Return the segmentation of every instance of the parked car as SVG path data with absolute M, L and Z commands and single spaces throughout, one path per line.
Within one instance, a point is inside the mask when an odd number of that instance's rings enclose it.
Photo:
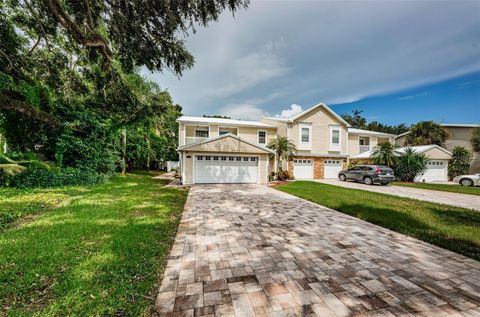
M 366 185 L 371 185 L 375 183 L 379 183 L 385 185 L 395 180 L 394 171 L 390 167 L 377 165 L 359 165 L 340 172 L 338 176 L 341 181 L 353 180 L 356 181 L 363 181 Z
M 469 187 L 470 186 L 480 186 L 480 173 L 478 174 L 466 175 L 462 175 L 458 176 L 453 179 L 454 182 L 460 184 L 460 185 Z

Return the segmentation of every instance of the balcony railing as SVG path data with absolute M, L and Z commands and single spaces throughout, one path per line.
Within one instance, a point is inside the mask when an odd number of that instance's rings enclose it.
M 185 142 L 186 146 L 188 144 L 197 143 L 208 139 L 208 137 L 185 137 Z
M 359 153 L 363 153 L 368 151 L 370 150 L 370 146 L 368 145 L 359 145 Z

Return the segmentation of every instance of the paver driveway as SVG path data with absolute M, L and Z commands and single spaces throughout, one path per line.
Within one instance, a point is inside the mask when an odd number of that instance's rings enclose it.
M 376 185 L 367 185 L 363 183 L 347 181 L 349 182 L 343 182 L 337 179 L 324 179 L 320 180 L 314 180 L 322 183 L 349 188 L 358 189 L 392 195 L 397 196 L 410 198 L 443 204 L 461 207 L 469 209 L 474 209 L 480 212 L 480 196 L 472 195 L 425 189 L 391 185 L 385 186 L 374 184 Z M 453 186 L 460 186 L 458 185 L 450 185 Z
M 329 209 L 263 186 L 235 185 L 213 185 L 209 186 L 195 186 L 191 189 L 176 239 L 171 253 L 157 300 L 157 311 L 164 316 L 364 316 L 368 315 L 385 316 L 480 316 L 480 263 L 452 252 L 419 241 Z

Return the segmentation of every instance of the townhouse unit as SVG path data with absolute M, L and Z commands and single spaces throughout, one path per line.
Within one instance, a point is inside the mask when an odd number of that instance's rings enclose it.
M 297 155 L 290 162 L 282 161 L 282 168 L 291 172 L 296 179 L 312 179 L 337 178 L 338 172 L 347 167 L 350 155 L 355 155 L 368 151 L 381 142 L 394 142 L 394 135 L 350 128 L 349 124 L 322 102 L 290 118 L 264 117 L 259 121 L 249 121 L 218 118 L 183 116 L 178 119 L 179 127 L 179 139 L 180 173 L 184 184 L 207 183 L 267 183 L 269 174 L 276 169 L 275 153 L 266 146 L 277 136 L 285 136 L 293 142 L 297 149 Z

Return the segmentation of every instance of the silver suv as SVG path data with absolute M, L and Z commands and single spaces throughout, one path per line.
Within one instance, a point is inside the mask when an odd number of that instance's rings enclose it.
M 379 183 L 382 185 L 386 185 L 391 182 L 395 181 L 394 172 L 390 167 L 378 165 L 358 165 L 352 168 L 339 172 L 338 178 L 342 181 L 352 180 L 355 181 L 363 181 L 366 185 L 371 185 L 375 183 Z

